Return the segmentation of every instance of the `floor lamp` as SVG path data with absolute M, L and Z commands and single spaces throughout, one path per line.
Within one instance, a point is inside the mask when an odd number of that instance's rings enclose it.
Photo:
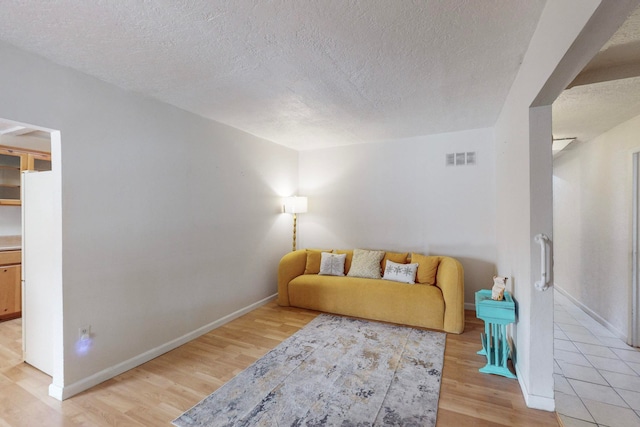
M 307 197 L 292 196 L 284 199 L 283 204 L 283 211 L 293 215 L 293 238 L 292 251 L 296 251 L 296 230 L 297 214 L 307 212 L 307 208 L 308 204 Z

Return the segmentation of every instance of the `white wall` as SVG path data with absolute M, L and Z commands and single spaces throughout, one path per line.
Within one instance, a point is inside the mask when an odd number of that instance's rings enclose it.
M 54 173 L 61 174 L 62 232 L 63 327 L 63 372 L 53 381 L 64 397 L 125 368 L 130 361 L 142 362 L 160 347 L 276 293 L 276 268 L 279 258 L 290 249 L 290 217 L 280 213 L 280 196 L 293 194 L 297 182 L 298 154 L 294 151 L 184 111 L 111 86 L 93 78 L 0 43 L 0 91 L 3 95 L 0 117 L 61 131 L 61 158 L 54 161 Z M 91 324 L 95 343 L 85 357 L 77 354 L 74 349 L 80 326 Z
M 550 106 L 530 112 L 530 107 L 597 6 L 599 2 L 563 1 L 547 3 L 522 64 L 496 125 L 497 163 L 497 202 L 498 208 L 497 225 L 498 268 L 509 278 L 509 287 L 518 303 L 518 318 L 515 330 L 516 368 L 525 399 L 529 406 L 550 410 L 554 408 L 553 377 L 553 293 L 533 291 L 534 277 L 541 275 L 531 268 L 539 269 L 539 247 L 532 240 L 540 232 L 552 237 L 551 184 L 544 178 L 551 175 L 551 137 Z
M 495 187 L 493 133 L 491 129 L 480 129 L 403 140 L 300 152 L 300 194 L 309 196 L 309 212 L 299 216 L 299 247 L 348 248 L 365 248 L 404 251 L 453 256 L 461 261 L 465 270 L 465 301 L 473 303 L 475 290 L 491 286 L 495 268 Z M 475 151 L 477 155 L 477 166 L 445 166 L 445 153 Z
M 629 334 L 629 295 L 631 283 L 632 205 L 632 154 L 640 150 L 640 115 L 587 142 L 573 144 L 563 151 L 554 161 L 554 187 L 555 284 L 614 329 L 618 335 L 626 339 Z
M 497 161 L 497 231 L 498 269 L 510 277 L 510 285 L 518 304 L 518 318 L 515 332 L 516 366 L 519 381 L 528 406 L 550 410 L 554 408 L 553 377 L 553 297 L 551 292 L 533 291 L 534 282 L 539 279 L 540 248 L 532 239 L 537 233 L 544 233 L 552 238 L 552 173 L 550 104 L 613 34 L 636 5 L 638 1 L 592 0 L 564 0 L 547 2 L 518 74 L 508 95 L 495 128 Z

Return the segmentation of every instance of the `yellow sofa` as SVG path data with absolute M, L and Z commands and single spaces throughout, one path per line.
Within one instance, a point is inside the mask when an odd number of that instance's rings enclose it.
M 289 253 L 280 260 L 278 272 L 278 305 L 283 306 L 292 306 L 325 312 L 440 330 L 452 333 L 462 333 L 464 329 L 464 275 L 462 265 L 454 258 L 443 256 L 438 257 L 439 261 L 435 278 L 435 285 L 417 284 L 412 285 L 380 279 L 372 279 L 342 276 L 332 276 L 313 274 L 304 274 L 307 263 L 307 250 L 298 250 Z M 353 251 L 340 251 L 347 254 Z

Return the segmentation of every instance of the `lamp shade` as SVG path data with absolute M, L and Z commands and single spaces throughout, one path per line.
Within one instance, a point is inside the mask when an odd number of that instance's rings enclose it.
M 284 212 L 287 213 L 294 214 L 303 213 L 307 212 L 307 197 L 292 196 L 290 197 L 284 198 L 283 203 Z

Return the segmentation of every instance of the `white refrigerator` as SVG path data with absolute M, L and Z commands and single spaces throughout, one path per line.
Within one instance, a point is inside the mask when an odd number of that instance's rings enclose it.
M 53 176 L 51 171 L 43 172 L 22 172 L 22 274 L 23 354 L 25 362 L 52 376 L 53 366 L 53 305 L 55 289 L 53 285 L 54 269 L 53 247 L 54 242 L 53 199 Z

